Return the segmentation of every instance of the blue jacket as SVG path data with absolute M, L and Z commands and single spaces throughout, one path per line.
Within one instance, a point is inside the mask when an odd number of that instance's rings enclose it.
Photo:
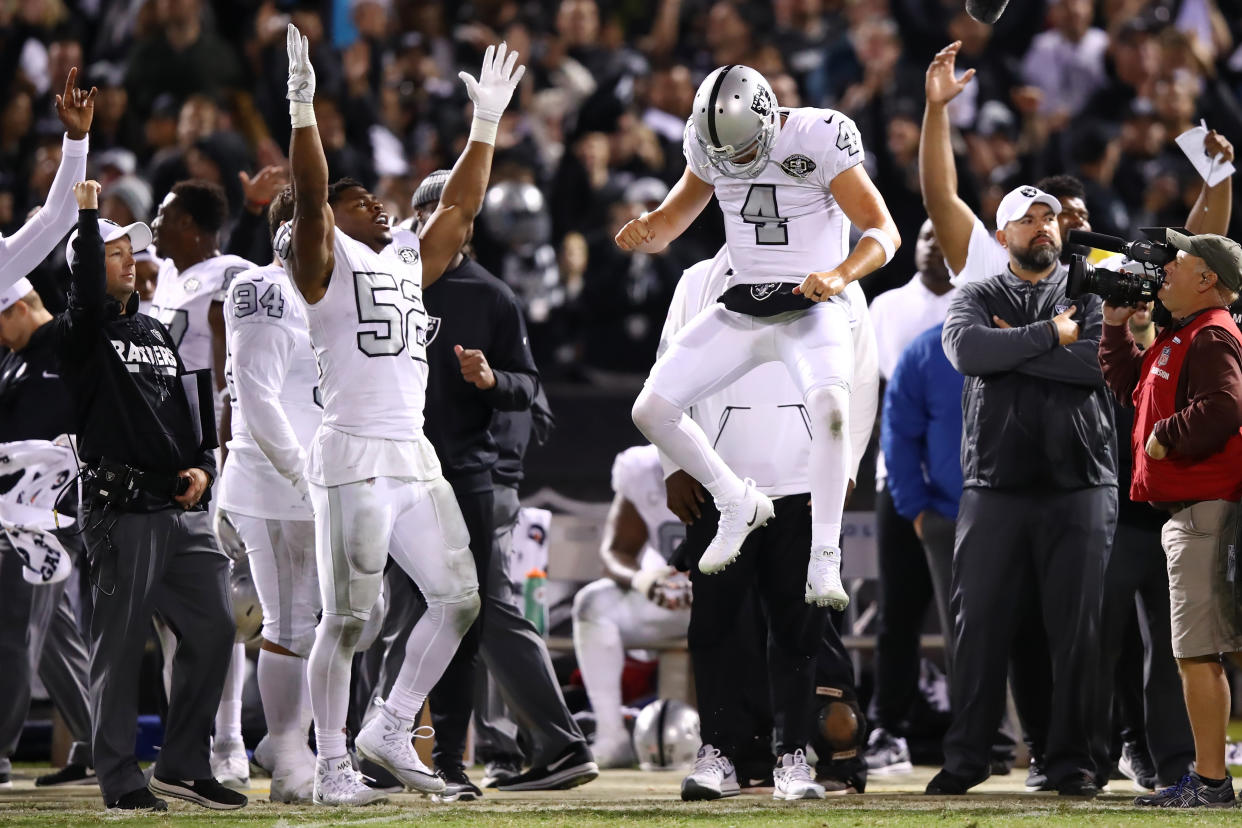
M 962 435 L 962 393 L 964 378 L 951 365 L 944 352 L 941 340 L 943 326 L 936 326 L 915 338 L 900 357 L 885 391 L 882 419 L 881 443 L 888 474 L 888 487 L 898 513 L 911 521 L 923 510 L 930 508 L 950 519 L 956 518 L 963 482 L 960 454 Z

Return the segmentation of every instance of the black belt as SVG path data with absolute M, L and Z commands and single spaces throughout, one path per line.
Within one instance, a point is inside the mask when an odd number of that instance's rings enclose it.
M 802 294 L 793 294 L 793 290 L 800 283 L 786 282 L 769 282 L 760 284 L 739 284 L 728 289 L 716 300 L 731 311 L 758 317 L 765 317 L 787 312 L 807 310 L 816 303 Z
M 94 499 L 119 506 L 123 506 L 136 500 L 141 492 L 171 500 L 189 489 L 190 480 L 175 473 L 145 471 L 117 461 L 111 461 L 105 458 L 88 468 L 86 487 Z

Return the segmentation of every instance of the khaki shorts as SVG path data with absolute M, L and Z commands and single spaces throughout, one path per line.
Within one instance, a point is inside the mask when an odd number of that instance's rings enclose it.
M 1214 500 L 1200 502 L 1174 513 L 1162 529 L 1161 537 L 1166 556 L 1170 587 L 1171 623 L 1173 655 L 1177 658 L 1190 658 L 1242 651 L 1242 615 L 1235 591 L 1238 574 L 1230 564 L 1231 548 L 1234 542 L 1238 505 L 1227 501 Z

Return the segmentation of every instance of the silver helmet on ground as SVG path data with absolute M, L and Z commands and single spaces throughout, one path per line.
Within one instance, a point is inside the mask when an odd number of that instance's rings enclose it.
M 757 177 L 765 167 L 773 145 L 779 132 L 780 122 L 776 98 L 769 83 L 759 72 L 747 66 L 734 64 L 717 68 L 704 79 L 696 93 L 688 128 L 714 168 L 727 176 L 744 179 Z
M 685 769 L 693 764 L 701 740 L 699 715 L 694 708 L 682 701 L 674 699 L 658 699 L 645 706 L 636 719 L 633 736 L 634 748 L 642 771 Z

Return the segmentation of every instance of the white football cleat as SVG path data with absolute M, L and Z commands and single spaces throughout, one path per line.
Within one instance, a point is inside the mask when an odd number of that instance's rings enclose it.
M 313 801 L 315 805 L 335 806 L 348 805 L 364 805 L 386 801 L 388 796 L 382 791 L 367 786 L 362 775 L 354 769 L 349 756 L 343 756 L 332 760 L 321 758 L 317 760 L 314 774 Z
M 311 763 L 293 765 L 287 768 L 278 768 L 271 778 L 269 801 L 274 803 L 303 804 L 313 802 L 315 777 L 315 764 L 312 757 Z
M 276 767 L 275 748 L 274 744 L 269 733 L 264 735 L 257 744 L 252 754 L 252 763 L 271 775 Z
M 829 547 L 811 551 L 809 560 L 805 596 L 806 603 L 829 607 L 838 611 L 844 610 L 849 605 L 849 597 L 843 587 L 840 574 L 841 552 L 838 548 Z
M 387 707 L 382 699 L 376 697 L 374 705 L 377 712 L 358 734 L 355 740 L 355 747 L 361 756 L 384 767 L 409 789 L 427 793 L 442 793 L 446 786 L 446 782 L 421 761 L 413 747 L 412 738 L 433 738 L 434 731 L 428 727 L 415 729 L 413 720 L 400 717 Z
M 779 760 L 773 772 L 774 788 L 773 798 L 780 800 L 821 799 L 825 797 L 825 788 L 814 781 L 813 774 L 802 750 L 798 749 L 792 754 L 784 754 Z
M 242 742 L 238 741 L 213 743 L 210 759 L 210 766 L 213 777 L 222 785 L 237 790 L 247 790 L 250 786 L 250 762 Z
M 740 791 L 733 763 L 710 744 L 704 744 L 699 749 L 692 772 L 683 781 L 681 789 L 681 797 L 683 801 L 710 800 L 739 795 Z
M 757 490 L 753 480 L 746 478 L 744 494 L 735 500 L 715 504 L 721 513 L 716 534 L 700 559 L 698 566 L 702 573 L 709 574 L 721 571 L 736 559 L 744 542 L 750 533 L 766 523 L 775 514 L 772 500 Z

